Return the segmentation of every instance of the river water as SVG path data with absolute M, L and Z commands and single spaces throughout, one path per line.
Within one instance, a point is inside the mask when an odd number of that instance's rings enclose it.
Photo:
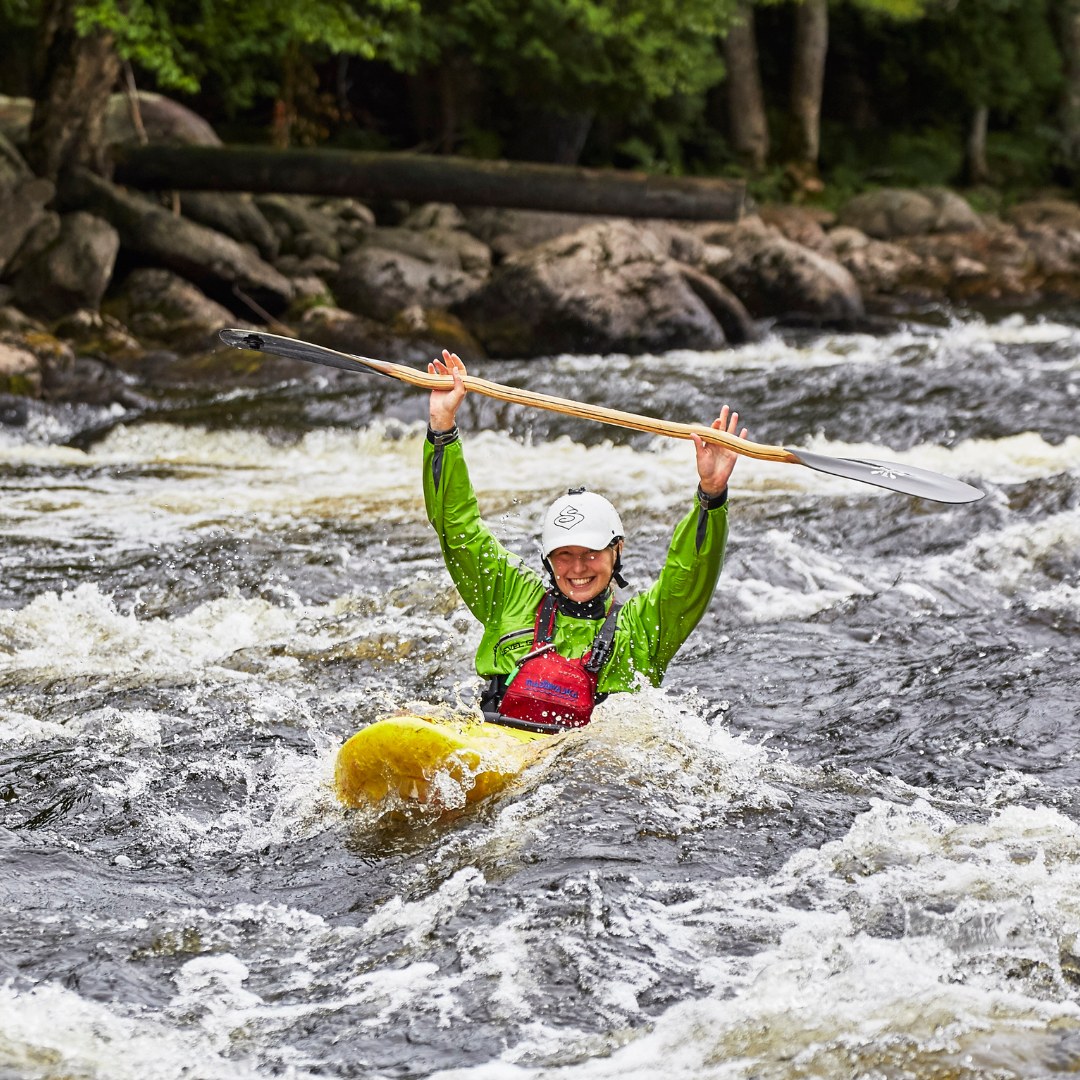
M 741 460 L 733 477 L 729 558 L 712 608 L 658 690 L 616 697 L 507 792 L 467 813 L 436 821 L 340 809 L 330 789 L 335 748 L 358 727 L 411 702 L 469 704 L 477 630 L 445 576 L 419 494 L 424 395 L 384 379 L 327 373 L 254 391 L 176 390 L 143 418 L 42 406 L 0 433 L 0 1072 L 6 1078 L 438 1077 L 442 1080 L 1043 1077 L 1080 1070 L 1080 320 L 1063 315 L 933 318 L 878 336 L 779 336 L 724 353 L 475 364 L 477 375 L 674 420 L 710 420 L 724 400 L 739 408 L 755 439 L 834 454 L 895 459 L 959 476 L 986 489 L 986 499 L 963 507 L 924 502 L 794 466 Z M 695 485 L 692 447 L 472 397 L 460 416 L 475 484 L 492 529 L 530 560 L 541 508 L 563 488 L 584 482 L 613 498 L 627 523 L 626 575 L 639 586 L 652 580 Z M 112 423 L 96 440 L 72 436 Z

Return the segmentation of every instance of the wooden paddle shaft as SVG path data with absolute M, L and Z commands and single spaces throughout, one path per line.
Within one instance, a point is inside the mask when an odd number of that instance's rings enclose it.
M 704 425 L 677 423 L 511 387 L 466 374 L 462 379 L 466 389 L 500 400 L 529 407 L 537 407 L 582 419 L 587 419 L 653 434 L 689 440 L 696 434 L 707 442 L 724 447 L 740 455 L 763 460 L 799 464 L 797 456 L 783 447 L 751 442 Z M 433 374 L 385 361 L 355 357 L 372 368 L 414 386 L 428 390 L 453 388 L 452 376 Z

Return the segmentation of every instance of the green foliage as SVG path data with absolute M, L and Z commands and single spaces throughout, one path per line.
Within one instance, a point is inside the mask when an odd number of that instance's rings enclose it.
M 75 26 L 80 35 L 85 36 L 103 29 L 114 36 L 120 56 L 154 73 L 162 86 L 189 92 L 197 91 L 198 83 L 192 74 L 195 57 L 184 45 L 167 11 L 141 0 L 130 0 L 122 10 L 114 0 L 97 0 L 79 5 L 75 11 Z
M 303 47 L 314 61 L 332 54 L 382 62 L 401 72 L 466 64 L 481 73 L 491 94 L 527 96 L 539 106 L 555 110 L 619 113 L 679 94 L 698 94 L 721 81 L 723 69 L 716 43 L 727 27 L 734 0 L 306 0 L 302 4 L 289 0 L 75 0 L 77 28 L 83 35 L 102 28 L 114 35 L 119 53 L 164 89 L 192 93 L 207 83 L 230 110 L 247 107 L 262 96 L 275 96 L 281 88 L 283 60 L 291 48 Z M 4 8 L 30 11 L 32 0 L 0 0 Z
M 281 84 L 283 60 L 291 46 L 299 45 L 323 52 L 345 54 L 367 59 L 396 60 L 408 50 L 405 45 L 419 14 L 419 0 L 305 0 L 302 4 L 286 0 L 187 0 L 170 4 L 159 0 L 80 0 L 76 5 L 76 28 L 84 35 L 102 28 L 113 33 L 120 55 L 154 77 L 162 88 L 194 93 L 209 76 L 228 107 L 248 107 L 259 95 L 275 93 Z
M 142 85 L 202 95 L 198 103 L 215 123 L 237 115 L 248 126 L 267 124 L 269 101 L 285 102 L 291 139 L 319 141 L 333 132 L 344 144 L 387 147 L 425 140 L 487 158 L 537 142 L 545 123 L 584 118 L 588 160 L 669 173 L 730 172 L 734 160 L 723 134 L 721 41 L 738 6 L 734 0 L 172 0 L 71 0 L 80 33 L 108 29 Z M 832 192 L 877 184 L 954 184 L 960 179 L 966 131 L 976 107 L 990 108 L 989 164 L 1004 184 L 1046 183 L 1060 142 L 1057 111 L 1063 64 L 1056 28 L 1064 0 L 831 0 L 829 55 L 822 126 L 821 170 Z M 795 0 L 754 0 L 773 146 L 784 145 Z M 348 58 L 348 78 L 359 85 L 373 73 L 384 82 L 378 104 L 349 102 L 327 76 L 344 70 L 333 58 Z M 27 37 L 41 17 L 47 0 L 0 0 L 0 23 Z M 409 91 L 426 94 L 430 117 L 386 121 L 386 105 L 407 114 L 403 75 L 415 75 Z M 761 195 L 783 195 L 791 180 L 781 170 L 754 181 Z M 25 75 L 26 63 L 7 66 L 11 86 Z M 351 106 L 373 122 L 347 128 Z
M 920 18 L 925 14 L 928 4 L 933 0 L 851 0 L 854 7 L 861 9 L 872 15 L 879 15 L 892 20 L 912 20 Z
M 556 110 L 618 113 L 675 95 L 700 93 L 721 80 L 723 69 L 717 46 L 734 8 L 734 0 L 422 0 L 422 16 L 411 56 L 401 58 L 413 64 L 453 64 L 462 56 L 486 75 L 497 94 L 526 95 Z
M 964 162 L 964 141 L 959 128 L 940 127 L 915 130 L 883 131 L 878 136 L 855 140 L 841 132 L 829 131 L 831 162 L 829 170 L 829 184 L 847 187 L 872 186 L 918 187 L 954 184 L 961 174 Z
M 38 5 L 32 0 L 0 0 L 0 26 L 11 28 L 25 29 L 34 27 L 37 23 L 39 18 Z
M 928 15 L 930 33 L 924 58 L 926 67 L 943 78 L 959 99 L 973 107 L 983 105 L 1008 116 L 1029 107 L 1039 108 L 1061 83 L 1061 58 L 1052 31 L 1048 0 L 936 0 Z

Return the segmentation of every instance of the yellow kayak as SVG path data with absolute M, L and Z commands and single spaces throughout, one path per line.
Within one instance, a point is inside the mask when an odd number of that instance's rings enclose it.
M 458 721 L 403 713 L 383 718 L 358 731 L 341 747 L 336 760 L 335 777 L 338 799 L 350 808 L 377 805 L 392 795 L 409 804 L 456 808 L 476 802 L 505 788 L 558 737 L 523 731 L 483 721 Z

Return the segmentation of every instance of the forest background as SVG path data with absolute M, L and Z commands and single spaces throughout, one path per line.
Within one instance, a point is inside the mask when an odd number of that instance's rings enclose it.
M 867 186 L 959 186 L 987 210 L 1049 186 L 1071 191 L 1080 165 L 1080 0 L 318 0 L 155 1 L 151 0 L 0 0 L 5 30 L 0 47 L 0 93 L 37 99 L 26 158 L 37 173 L 54 178 L 72 164 L 102 167 L 101 119 L 109 93 L 120 87 L 161 91 L 179 99 L 210 121 L 227 142 L 401 150 L 640 169 L 671 174 L 746 177 L 757 199 L 839 203 Z

